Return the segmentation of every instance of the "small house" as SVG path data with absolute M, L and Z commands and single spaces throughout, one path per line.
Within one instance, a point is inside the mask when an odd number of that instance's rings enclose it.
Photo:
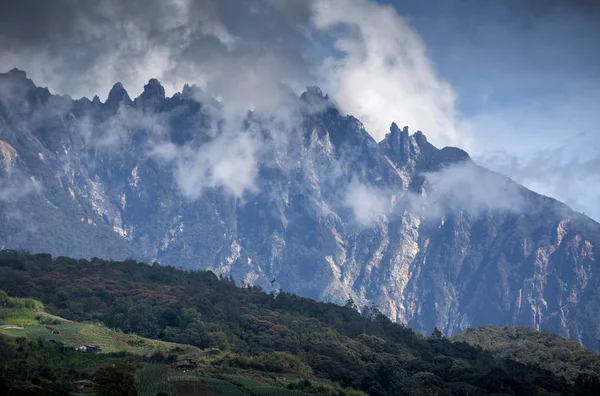
M 197 368 L 198 367 L 197 360 L 187 359 L 182 359 L 184 360 L 179 360 L 175 362 L 171 365 L 172 368 L 180 370 L 192 370 Z
M 93 386 L 93 382 L 90 380 L 82 380 L 78 381 L 74 381 L 71 385 L 71 390 L 76 392 L 80 392 L 84 391 L 85 388 L 90 388 Z
M 80 346 L 75 348 L 76 351 L 91 353 L 99 353 L 103 350 L 98 346 L 94 345 L 83 345 L 85 346 Z

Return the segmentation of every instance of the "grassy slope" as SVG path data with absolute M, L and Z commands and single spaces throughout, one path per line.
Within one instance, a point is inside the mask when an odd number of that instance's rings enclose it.
M 154 396 L 160 392 L 185 396 L 199 395 L 254 396 L 281 396 L 332 395 L 367 396 L 363 392 L 347 389 L 342 390 L 338 385 L 327 381 L 315 379 L 311 381 L 302 381 L 292 375 L 286 378 L 286 374 L 273 374 L 248 370 L 236 370 L 235 374 L 218 372 L 207 366 L 201 366 L 198 372 L 179 372 L 160 364 L 146 364 L 143 368 L 137 371 L 136 378 L 138 392 L 140 396 Z M 303 390 L 295 389 L 289 389 L 290 384 L 296 386 L 303 385 Z
M 200 352 L 197 347 L 149 339 L 112 330 L 100 324 L 80 323 L 71 321 L 43 312 L 37 312 L 33 309 L 25 308 L 0 308 L 0 333 L 12 337 L 27 337 L 35 339 L 51 340 L 64 343 L 67 347 L 77 347 L 83 345 L 97 345 L 101 347 L 103 353 L 125 352 L 137 355 L 147 356 L 157 351 L 167 354 L 179 348 L 178 354 L 182 356 L 187 355 L 196 355 Z M 10 299 L 17 302 L 22 299 Z

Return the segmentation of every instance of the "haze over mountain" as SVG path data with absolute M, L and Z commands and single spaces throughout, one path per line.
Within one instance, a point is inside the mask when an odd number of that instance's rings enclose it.
M 430 332 L 434 326 L 451 335 L 471 325 L 509 324 L 548 329 L 598 351 L 598 280 L 596 259 L 600 236 L 600 225 L 555 200 L 530 191 L 507 178 L 476 165 L 465 151 L 455 147 L 435 148 L 419 130 L 412 134 L 394 124 L 379 144 L 368 134 L 359 120 L 340 112 L 335 102 L 314 86 L 298 97 L 284 85 L 277 87 L 277 113 L 267 107 L 246 113 L 232 113 L 225 101 L 218 102 L 198 87 L 186 86 L 182 92 L 168 98 L 159 80 L 151 79 L 139 97 L 132 100 L 121 84 L 115 84 L 105 102 L 52 95 L 47 89 L 38 87 L 19 69 L 0 75 L 1 212 L 0 246 L 81 257 L 135 258 L 193 269 L 211 269 L 244 284 L 259 285 L 267 290 L 281 289 L 305 296 L 342 303 L 351 297 L 359 306 L 376 303 L 385 314 L 420 331 Z

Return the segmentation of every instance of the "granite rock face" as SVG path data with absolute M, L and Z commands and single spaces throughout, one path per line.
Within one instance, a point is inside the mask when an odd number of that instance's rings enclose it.
M 38 87 L 15 69 L 0 76 L 0 247 L 79 257 L 132 258 L 192 269 L 207 269 L 268 290 L 281 289 L 317 299 L 342 303 L 351 297 L 360 307 L 372 303 L 393 319 L 428 333 L 436 326 L 449 336 L 471 325 L 506 324 L 543 328 L 580 342 L 591 350 L 600 351 L 600 269 L 597 262 L 600 225 L 553 199 L 535 194 L 505 177 L 477 166 L 464 151 L 453 147 L 435 148 L 420 131 L 412 134 L 393 123 L 383 142 L 374 141 L 356 118 L 341 114 L 319 88 L 310 88 L 300 97 L 289 95 L 284 119 L 253 112 L 242 118 L 236 130 L 223 115 L 222 104 L 187 85 L 182 93 L 168 98 L 158 80 L 150 80 L 141 96 L 132 100 L 121 84 L 115 84 L 105 102 L 52 95 L 47 89 Z

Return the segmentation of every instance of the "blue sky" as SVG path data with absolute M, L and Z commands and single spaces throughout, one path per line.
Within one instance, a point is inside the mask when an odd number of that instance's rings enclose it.
M 440 76 L 451 84 L 457 92 L 459 111 L 471 121 L 475 142 L 470 151 L 478 162 L 507 174 L 535 190 L 563 200 L 578 210 L 600 219 L 600 161 L 600 135 L 598 131 L 600 123 L 600 3 L 579 1 L 439 1 L 426 2 L 392 1 L 399 14 L 406 16 L 427 44 L 429 54 Z

